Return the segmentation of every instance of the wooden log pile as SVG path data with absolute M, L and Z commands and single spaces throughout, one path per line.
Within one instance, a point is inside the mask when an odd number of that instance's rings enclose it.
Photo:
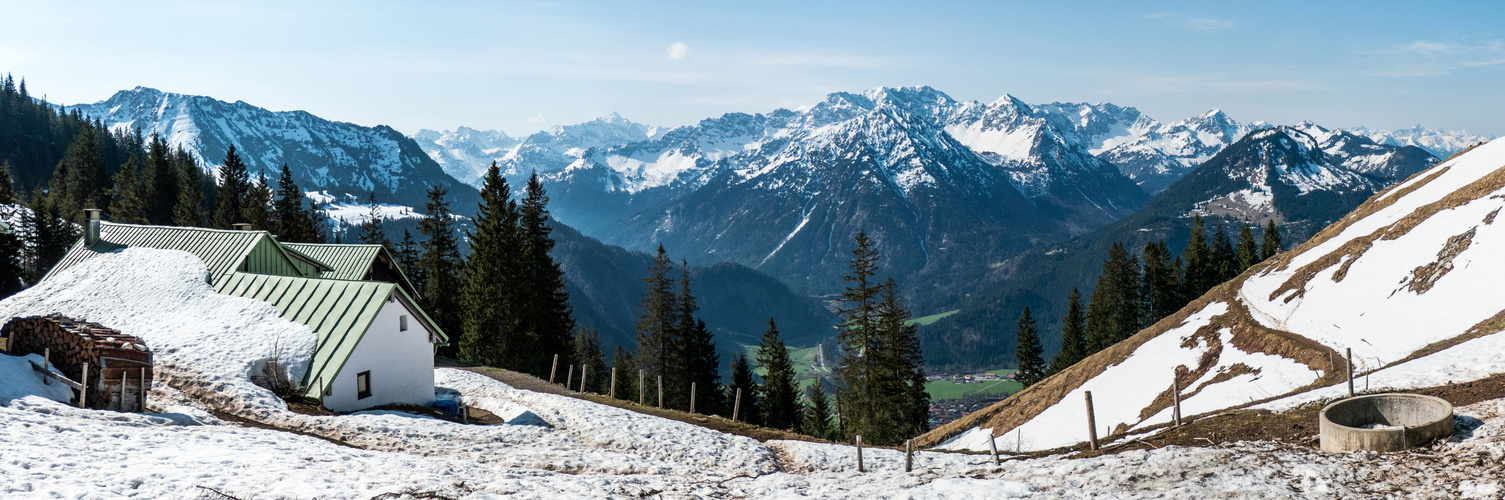
M 0 328 L 0 332 L 7 340 L 7 350 L 14 355 L 49 353 L 49 363 L 64 375 L 75 381 L 84 382 L 87 388 L 83 407 L 121 411 L 142 411 L 152 378 L 152 355 L 144 342 L 133 336 L 93 323 L 78 321 L 59 315 L 15 318 Z M 83 373 L 86 366 L 89 373 Z

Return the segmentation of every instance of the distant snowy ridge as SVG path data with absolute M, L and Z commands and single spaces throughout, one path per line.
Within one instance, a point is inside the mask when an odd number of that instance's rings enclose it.
M 1505 299 L 1487 292 L 1505 278 L 1505 220 L 1497 220 L 1505 204 L 1505 140 L 1496 140 L 1415 175 L 1376 196 L 1290 252 L 1280 254 L 1210 292 L 1167 319 L 1005 401 L 926 435 L 920 441 L 945 448 L 986 451 L 989 438 L 1038 450 L 1074 445 L 1085 439 L 1082 392 L 1093 391 L 1100 436 L 1120 437 L 1169 422 L 1173 376 L 1178 378 L 1184 415 L 1201 415 L 1292 395 L 1267 406 L 1277 409 L 1336 395 L 1339 388 L 1321 388 L 1340 381 L 1343 353 L 1350 348 L 1360 376 L 1373 371 L 1382 387 L 1417 388 L 1505 373 L 1505 363 L 1478 352 L 1497 348 L 1504 323 Z M 1289 128 L 1296 135 L 1270 136 L 1286 143 L 1285 154 L 1319 154 L 1317 138 Z M 1303 184 L 1320 185 L 1341 169 L 1305 170 Z M 1283 134 L 1282 129 L 1268 129 L 1255 134 Z
M 1450 131 L 1433 129 L 1419 124 L 1406 129 L 1390 130 L 1372 130 L 1365 127 L 1354 127 L 1347 130 L 1356 134 L 1368 137 L 1378 143 L 1399 146 L 1416 146 L 1440 158 L 1446 158 L 1469 147 L 1495 139 L 1496 137 L 1483 136 L 1472 134 L 1462 130 Z

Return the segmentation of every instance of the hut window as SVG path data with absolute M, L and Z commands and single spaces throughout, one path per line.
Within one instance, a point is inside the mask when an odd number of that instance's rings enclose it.
M 408 315 L 400 315 L 399 320 L 399 331 L 408 331 Z
M 363 399 L 371 396 L 370 379 L 370 371 L 365 371 L 357 374 L 357 393 L 358 399 Z

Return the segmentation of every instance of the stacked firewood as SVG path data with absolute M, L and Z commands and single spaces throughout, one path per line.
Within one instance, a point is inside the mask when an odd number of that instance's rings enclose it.
M 144 343 L 135 337 L 94 323 L 78 321 L 59 315 L 16 318 L 5 324 L 0 334 L 7 338 L 7 349 L 12 355 L 47 354 L 49 363 L 64 375 L 88 388 L 84 407 L 138 412 L 143 405 L 145 388 L 149 390 L 151 377 L 151 354 Z M 87 365 L 88 374 L 83 373 Z

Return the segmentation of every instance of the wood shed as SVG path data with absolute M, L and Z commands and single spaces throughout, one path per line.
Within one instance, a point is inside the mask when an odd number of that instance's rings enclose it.
M 65 376 L 86 388 L 82 406 L 89 408 L 136 412 L 142 411 L 152 378 L 152 355 L 144 342 L 137 338 L 98 324 L 74 320 L 60 315 L 14 318 L 0 329 L 0 334 L 6 337 L 7 350 L 13 355 L 46 354 L 49 363 Z

